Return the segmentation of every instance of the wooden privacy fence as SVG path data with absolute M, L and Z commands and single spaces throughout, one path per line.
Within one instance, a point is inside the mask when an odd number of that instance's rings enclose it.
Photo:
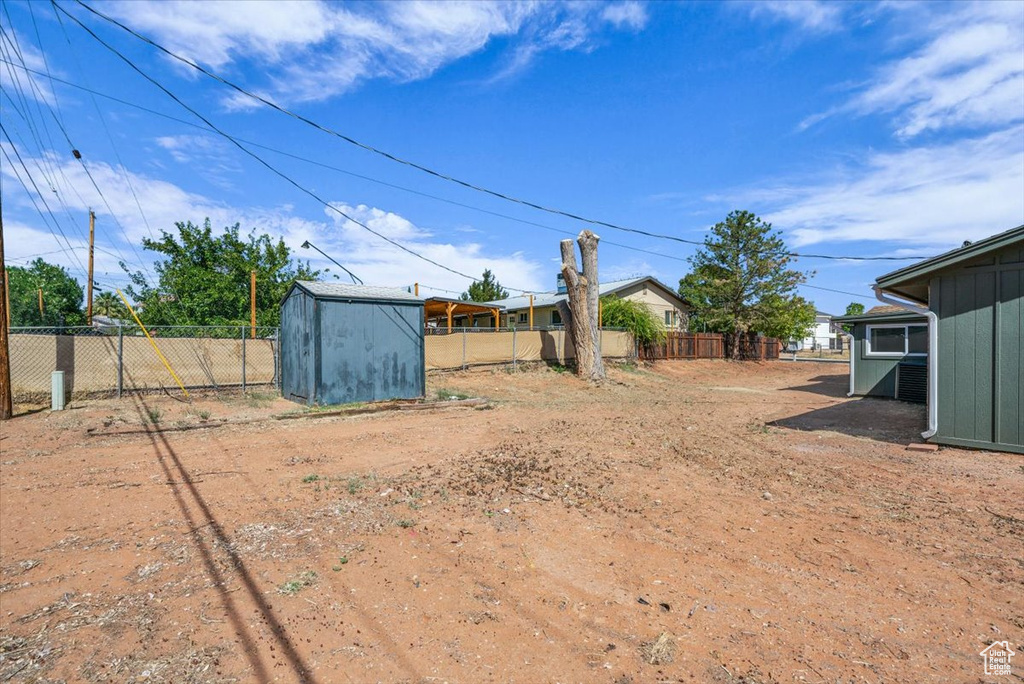
M 732 341 L 722 334 L 714 333 L 695 333 L 669 332 L 662 343 L 640 347 L 640 357 L 646 360 L 702 359 L 719 359 L 730 358 L 730 354 Z M 740 337 L 739 358 L 743 360 L 770 360 L 778 358 L 781 348 L 780 340 L 754 336 Z

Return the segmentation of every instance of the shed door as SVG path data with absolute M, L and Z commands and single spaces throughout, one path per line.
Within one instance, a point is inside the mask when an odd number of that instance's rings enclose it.
M 313 353 L 313 315 L 314 299 L 296 290 L 285 303 L 281 336 L 282 392 L 285 398 L 309 403 L 313 401 L 312 390 L 313 386 L 311 357 Z
M 373 378 L 373 393 L 375 401 L 397 398 L 415 398 L 423 395 L 422 309 L 412 306 L 402 306 L 387 304 L 374 304 L 374 322 L 373 351 L 375 372 Z
M 318 380 L 317 402 L 331 404 L 418 397 L 423 395 L 422 308 L 365 301 L 321 301 L 320 320 L 320 375 Z

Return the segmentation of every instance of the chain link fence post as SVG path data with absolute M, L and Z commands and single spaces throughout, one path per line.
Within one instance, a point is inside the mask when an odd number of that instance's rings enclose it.
M 123 352 L 123 327 L 119 322 L 118 327 L 117 376 L 117 397 L 120 399 L 123 395 L 123 361 L 124 357 Z
M 512 333 L 512 365 L 513 371 L 517 371 L 517 349 L 516 330 L 517 329 L 513 328 Z
M 462 330 L 462 362 L 461 367 L 464 371 L 467 367 L 467 338 L 468 332 L 464 327 Z
M 241 340 L 241 386 L 243 394 L 246 390 L 246 334 L 245 325 L 240 326 Z

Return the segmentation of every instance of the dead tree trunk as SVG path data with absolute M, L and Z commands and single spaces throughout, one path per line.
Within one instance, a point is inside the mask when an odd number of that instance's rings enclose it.
M 601 350 L 599 323 L 599 300 L 598 249 L 599 236 L 588 230 L 583 230 L 576 239 L 580 248 L 584 277 L 587 283 L 587 304 L 590 326 L 590 333 L 592 341 L 593 365 L 590 377 L 595 380 L 605 379 L 605 374 Z
M 578 238 L 584 261 L 584 274 L 577 270 L 574 245 L 570 239 L 561 241 L 562 272 L 567 287 L 569 319 L 565 321 L 567 332 L 572 341 L 575 354 L 577 376 L 593 380 L 603 380 L 605 375 L 599 347 L 598 312 L 597 245 L 599 238 L 589 231 L 583 231 Z

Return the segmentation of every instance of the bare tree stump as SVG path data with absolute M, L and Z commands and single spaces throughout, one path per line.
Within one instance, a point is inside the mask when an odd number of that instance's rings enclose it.
M 577 376 L 593 380 L 601 380 L 605 378 L 603 362 L 601 358 L 598 324 L 599 281 L 597 275 L 597 246 L 599 237 L 589 231 L 582 231 L 578 238 L 584 262 L 584 274 L 577 270 L 574 245 L 571 240 L 561 240 L 562 273 L 567 287 L 569 319 L 564 316 L 567 333 L 571 339 L 575 353 Z
M 577 238 L 582 258 L 583 274 L 587 284 L 587 304 L 592 342 L 593 366 L 589 377 L 594 380 L 602 380 L 606 377 L 601 352 L 599 321 L 599 287 L 600 281 L 598 275 L 598 244 L 600 237 L 588 230 L 583 230 Z

